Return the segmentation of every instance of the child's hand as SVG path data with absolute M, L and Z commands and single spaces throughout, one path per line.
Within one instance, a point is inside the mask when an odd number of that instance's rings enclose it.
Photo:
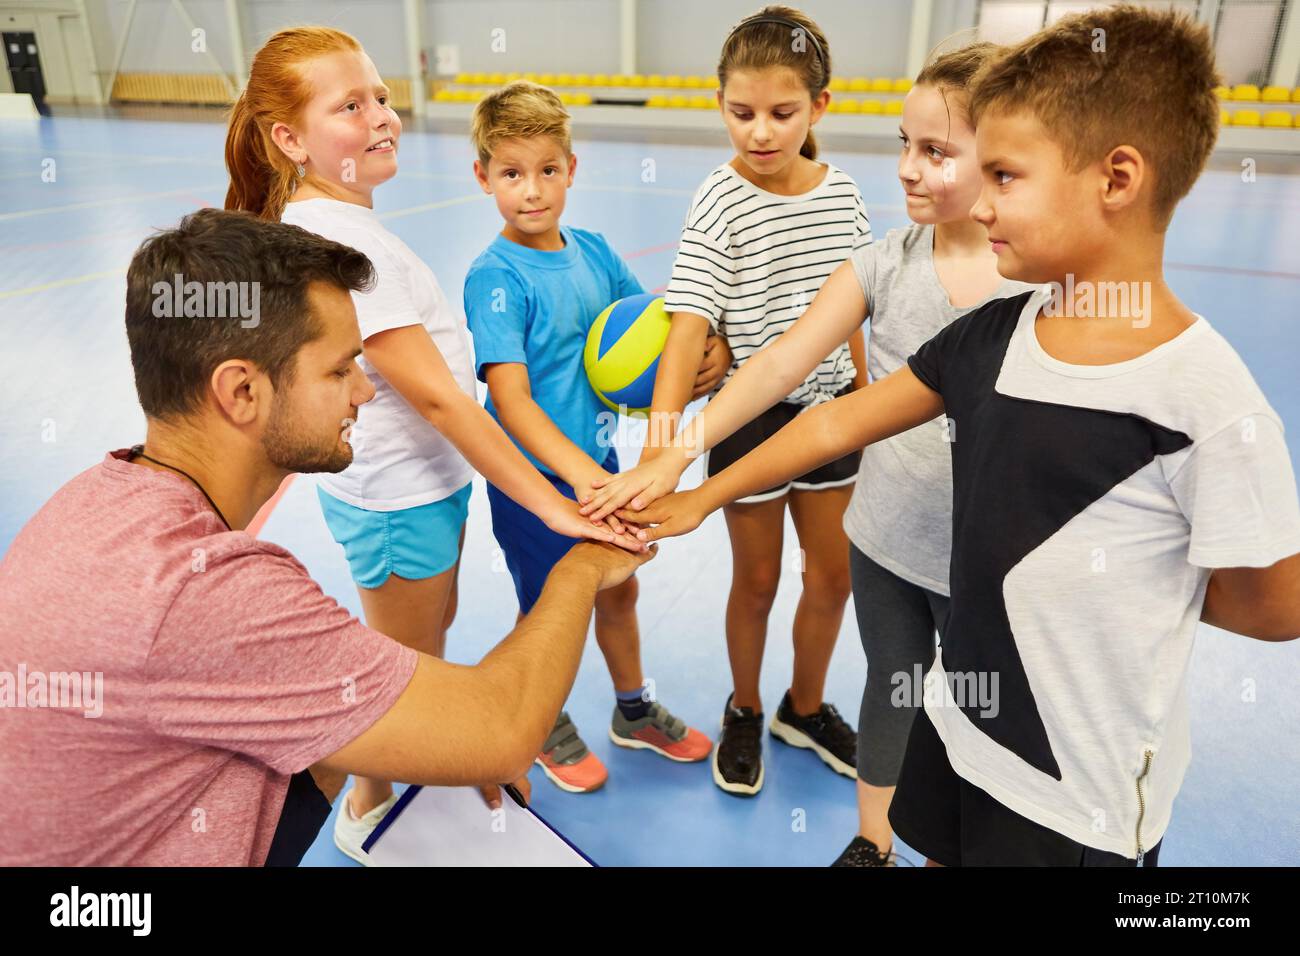
M 611 521 L 595 521 L 580 514 L 576 502 L 557 493 L 555 506 L 547 515 L 541 516 L 549 528 L 557 533 L 575 538 L 581 538 L 613 544 L 630 551 L 645 551 L 645 544 L 633 536 L 639 528 L 634 524 L 629 531 L 618 519 L 611 517 Z
M 635 521 L 656 526 L 637 531 L 636 535 L 641 541 L 649 543 L 663 538 L 685 534 L 697 528 L 709 512 L 697 488 L 683 492 L 666 495 L 639 512 L 618 512 L 619 516 L 629 522 Z
M 722 381 L 733 362 L 733 354 L 724 335 L 710 334 L 707 339 L 703 360 L 698 371 L 691 399 L 698 398 L 708 394 Z
M 683 470 L 679 465 L 680 456 L 672 454 L 661 454 L 648 461 L 644 461 L 628 471 L 595 482 L 596 490 L 590 501 L 581 508 L 581 513 L 597 521 L 623 508 L 629 513 L 639 512 L 654 501 L 675 490 Z

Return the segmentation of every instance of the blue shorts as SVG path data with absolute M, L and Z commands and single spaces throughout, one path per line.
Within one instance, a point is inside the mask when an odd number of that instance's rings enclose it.
M 546 579 L 554 566 L 578 540 L 552 531 L 543 521 L 488 483 L 487 487 L 494 535 L 502 550 L 514 584 L 521 613 L 528 614 L 539 597 Z M 577 500 L 573 488 L 561 479 L 543 472 L 560 493 L 572 500 Z M 619 472 L 619 463 L 616 451 L 612 447 L 603 467 L 612 474 Z
M 446 498 L 420 506 L 393 511 L 370 511 L 339 500 L 318 486 L 318 494 L 326 523 L 335 541 L 343 546 L 353 580 L 358 586 L 369 589 L 379 588 L 392 573 L 411 581 L 432 577 L 453 568 L 459 556 L 461 531 L 465 525 L 472 486 L 467 484 Z

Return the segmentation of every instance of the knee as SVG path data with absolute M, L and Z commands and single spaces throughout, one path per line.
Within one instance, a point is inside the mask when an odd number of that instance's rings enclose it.
M 733 577 L 732 590 L 733 596 L 744 601 L 746 605 L 765 614 L 769 612 L 774 602 L 780 579 L 780 563 L 771 562 L 737 569 Z
M 847 563 L 837 563 L 832 566 L 809 566 L 805 569 L 803 577 L 804 594 L 806 598 L 832 609 L 842 609 L 851 593 L 851 580 Z

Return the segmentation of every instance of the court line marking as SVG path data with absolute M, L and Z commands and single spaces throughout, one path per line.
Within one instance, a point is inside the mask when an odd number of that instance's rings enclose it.
M 56 206 L 43 207 L 0 214 L 0 221 L 9 221 L 37 216 L 148 200 L 190 195 L 194 192 L 228 187 L 228 182 L 224 181 L 218 184 L 205 184 L 190 186 L 184 188 L 153 193 L 127 195 Z
M 40 285 L 17 289 L 7 290 L 0 290 L 0 300 L 37 293 L 105 278 L 125 275 L 127 268 L 123 266 L 115 269 L 56 280 Z

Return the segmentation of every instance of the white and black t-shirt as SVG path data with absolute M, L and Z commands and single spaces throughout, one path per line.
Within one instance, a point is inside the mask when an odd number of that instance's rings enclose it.
M 1069 365 L 1048 355 L 1036 338 L 1036 318 L 1049 293 L 1043 290 L 994 301 L 956 320 L 908 359 L 914 375 L 942 395 L 950 425 L 954 490 L 950 618 L 923 699 L 955 771 L 1012 810 L 1080 843 L 1133 858 L 1160 840 L 1191 755 L 1185 674 L 1211 568 L 1265 567 L 1300 551 L 1300 505 L 1281 423 L 1236 352 L 1201 316 L 1177 337 L 1134 359 L 1104 366 Z
M 727 163 L 715 169 L 697 191 L 688 214 L 665 297 L 665 310 L 688 312 L 706 317 L 715 332 L 725 335 L 734 356 L 733 370 L 791 326 L 811 302 L 828 275 L 856 249 L 872 241 L 864 203 L 854 180 L 829 162 L 824 180 L 811 191 L 791 197 L 770 193 L 749 182 Z M 831 353 L 784 401 L 809 406 L 832 398 L 851 383 L 856 372 L 846 344 Z

